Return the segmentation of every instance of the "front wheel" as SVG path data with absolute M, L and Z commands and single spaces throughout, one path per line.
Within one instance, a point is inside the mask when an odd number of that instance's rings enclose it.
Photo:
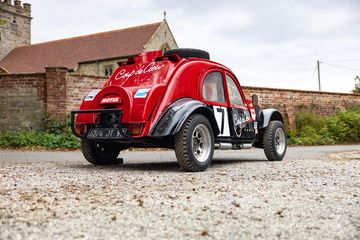
M 91 163 L 95 165 L 103 165 L 120 163 L 122 162 L 116 158 L 119 154 L 121 150 L 121 148 L 116 144 L 104 141 L 100 141 L 84 139 L 81 139 L 81 146 L 82 152 L 86 160 Z
M 285 129 L 282 122 L 278 121 L 271 121 L 267 127 L 266 128 L 263 138 L 263 145 L 265 154 L 269 161 L 279 161 L 283 159 L 285 155 L 287 147 L 287 139 Z
M 213 131 L 211 125 L 207 119 L 202 115 L 198 114 L 194 114 L 189 117 L 183 126 L 180 130 L 175 136 L 175 151 L 177 159 L 179 164 L 184 170 L 193 172 L 198 171 L 204 171 L 210 164 L 212 160 L 214 149 L 214 138 Z

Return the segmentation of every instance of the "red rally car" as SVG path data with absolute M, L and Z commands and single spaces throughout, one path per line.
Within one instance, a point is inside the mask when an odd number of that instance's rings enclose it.
M 211 56 L 205 51 L 194 49 L 175 49 L 165 52 L 159 51 L 143 52 L 134 57 L 130 57 L 126 62 L 119 62 L 119 67 L 100 90 L 91 91 L 83 100 L 79 111 L 71 111 L 71 125 L 73 133 L 81 139 L 81 146 L 84 157 L 91 163 L 97 165 L 121 163 L 121 159 L 117 158 L 121 151 L 131 147 L 157 147 L 174 149 L 179 164 L 185 171 L 204 171 L 212 161 L 214 149 L 240 149 L 254 147 L 263 148 L 266 156 L 270 160 L 282 160 L 285 154 L 287 146 L 287 140 L 283 117 L 276 109 L 262 109 L 258 103 L 257 95 L 253 95 L 251 100 L 246 99 L 238 80 L 232 71 L 223 65 L 209 60 Z

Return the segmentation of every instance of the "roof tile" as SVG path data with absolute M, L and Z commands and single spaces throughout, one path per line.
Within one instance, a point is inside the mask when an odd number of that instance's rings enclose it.
M 45 66 L 64 66 L 74 70 L 80 62 L 132 55 L 142 51 L 144 46 L 162 22 L 157 23 L 129 28 L 106 32 L 71 38 L 29 45 L 21 46 L 14 49 L 0 62 L 0 66 L 4 68 L 11 73 L 36 72 L 43 72 Z

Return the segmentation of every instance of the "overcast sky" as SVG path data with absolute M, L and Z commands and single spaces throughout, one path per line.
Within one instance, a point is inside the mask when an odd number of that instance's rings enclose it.
M 320 60 L 322 90 L 329 91 L 349 92 L 354 86 L 355 75 L 360 75 L 360 0 L 237 0 L 209 0 L 205 1 L 187 0 L 176 1 L 166 0 L 86 0 L 63 0 L 59 1 L 39 0 L 27 0 L 32 6 L 32 42 L 36 43 L 152 23 L 163 21 L 163 10 L 167 11 L 167 20 L 179 47 L 199 48 L 209 51 L 212 59 L 229 67 L 234 71 L 242 85 L 311 90 L 318 90 L 316 61 Z

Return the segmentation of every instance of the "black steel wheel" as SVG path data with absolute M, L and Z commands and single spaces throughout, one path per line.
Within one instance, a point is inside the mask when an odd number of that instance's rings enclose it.
M 91 163 L 95 165 L 96 165 L 119 164 L 123 162 L 119 159 L 116 159 L 122 149 L 119 145 L 110 142 L 102 141 L 91 140 L 85 139 L 81 139 L 81 146 L 82 152 L 86 160 Z
M 267 127 L 266 128 L 263 138 L 263 145 L 265 154 L 269 161 L 279 161 L 283 159 L 285 155 L 287 147 L 287 141 L 286 132 L 283 123 L 279 121 L 271 121 Z
M 177 159 L 179 164 L 184 170 L 193 172 L 200 171 L 204 171 L 210 164 L 212 160 L 214 149 L 214 137 L 212 128 L 210 122 L 203 115 L 195 114 L 190 116 L 180 130 L 175 136 L 174 142 L 175 144 L 175 151 Z

